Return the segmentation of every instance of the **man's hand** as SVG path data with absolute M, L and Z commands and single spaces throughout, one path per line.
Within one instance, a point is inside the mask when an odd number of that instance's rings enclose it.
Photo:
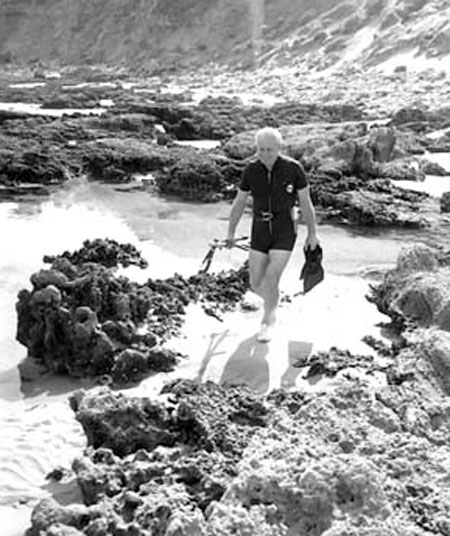
M 318 237 L 315 235 L 308 235 L 305 241 L 304 248 L 305 249 L 311 248 L 311 250 L 314 250 L 319 243 Z

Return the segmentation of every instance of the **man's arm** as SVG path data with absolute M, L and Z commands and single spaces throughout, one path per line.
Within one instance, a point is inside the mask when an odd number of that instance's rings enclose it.
M 227 240 L 233 241 L 234 239 L 236 228 L 240 220 L 245 208 L 246 204 L 247 197 L 249 192 L 242 190 L 238 188 L 238 191 L 230 212 L 228 227 Z
M 317 235 L 316 221 L 315 212 L 310 196 L 310 189 L 309 185 L 298 190 L 298 197 L 300 205 L 302 216 L 304 220 L 307 227 L 307 236 L 305 242 L 305 247 L 306 249 L 309 245 L 313 250 L 319 242 Z

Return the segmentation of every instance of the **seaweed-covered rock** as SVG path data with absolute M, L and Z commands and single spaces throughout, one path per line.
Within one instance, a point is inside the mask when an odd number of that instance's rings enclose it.
M 78 265 L 91 262 L 100 264 L 106 267 L 116 267 L 119 265 L 126 267 L 132 265 L 136 265 L 141 268 L 146 268 L 148 264 L 136 247 L 131 244 L 120 244 L 116 241 L 112 239 L 96 239 L 84 241 L 83 246 L 78 250 L 71 253 L 67 251 L 57 256 L 44 256 L 44 262 L 48 263 L 63 262 L 63 259 L 67 259 L 70 263 L 63 268 L 70 271 L 70 264 L 74 265 Z M 38 272 L 46 274 L 49 272 Z
M 82 163 L 83 169 L 90 177 L 110 182 L 126 182 L 133 173 L 146 173 L 158 170 L 174 163 L 174 155 L 164 147 L 157 144 L 153 141 L 147 141 L 130 138 L 110 138 L 104 137 L 100 140 L 85 143 L 83 147 Z
M 50 269 L 42 270 L 31 276 L 33 291 L 19 291 L 17 306 L 17 340 L 27 347 L 29 356 L 43 363 L 49 370 L 79 377 L 105 376 L 105 380 L 122 383 L 139 381 L 152 371 L 169 371 L 175 367 L 180 355 L 160 345 L 180 330 L 187 305 L 191 302 L 200 302 L 206 311 L 218 318 L 222 311 L 229 310 L 236 306 L 248 288 L 248 270 L 245 264 L 241 269 L 214 274 L 204 273 L 185 278 L 179 275 L 163 280 L 149 280 L 142 285 L 116 275 L 114 268 L 120 264 L 124 266 L 137 265 L 143 269 L 147 263 L 133 245 L 98 239 L 85 242 L 80 250 L 71 253 L 67 251 L 58 256 L 46 256 L 44 260 L 51 263 Z
M 202 151 L 190 151 L 183 155 L 172 165 L 165 170 L 156 173 L 156 183 L 160 192 L 164 194 L 175 195 L 185 199 L 208 202 L 230 197 L 234 194 L 236 185 L 239 181 L 243 167 L 243 163 L 233 162 L 220 155 L 209 154 Z
M 130 101 L 127 105 L 127 110 L 147 114 L 154 117 L 164 125 L 166 131 L 181 140 L 216 139 L 226 139 L 238 133 L 262 127 L 267 125 L 278 126 L 317 122 L 325 122 L 334 123 L 359 120 L 363 119 L 363 113 L 357 107 L 350 105 L 326 105 L 292 102 L 279 103 L 269 107 L 263 106 L 245 106 L 238 99 L 223 97 L 214 98 L 210 97 L 200 101 L 198 105 L 194 107 L 182 103 L 158 102 L 154 104 Z

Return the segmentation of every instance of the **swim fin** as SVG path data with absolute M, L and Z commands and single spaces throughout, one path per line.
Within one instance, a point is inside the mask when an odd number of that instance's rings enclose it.
M 322 265 L 323 251 L 320 245 L 317 245 L 313 251 L 310 247 L 304 249 L 305 261 L 301 270 L 300 279 L 303 279 L 303 293 L 305 294 L 324 279 L 324 270 Z

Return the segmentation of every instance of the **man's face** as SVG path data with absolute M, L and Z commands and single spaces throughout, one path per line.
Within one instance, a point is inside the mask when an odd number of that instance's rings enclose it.
M 268 169 L 272 168 L 281 150 L 281 146 L 279 142 L 276 138 L 267 136 L 268 137 L 262 137 L 257 140 L 257 156 Z

